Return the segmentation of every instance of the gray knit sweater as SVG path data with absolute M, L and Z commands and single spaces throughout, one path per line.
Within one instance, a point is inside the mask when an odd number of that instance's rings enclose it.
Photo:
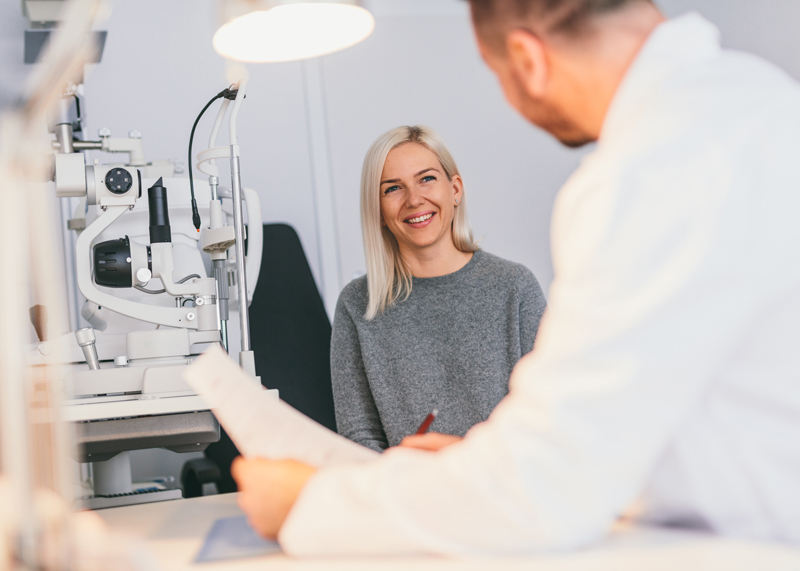
M 492 410 L 507 393 L 510 373 L 517 361 L 532 349 L 535 335 L 545 306 L 545 298 L 535 277 L 527 268 L 479 250 L 463 268 L 452 274 L 431 278 L 414 278 L 410 297 L 393 305 L 370 321 L 364 319 L 368 298 L 366 276 L 354 280 L 345 287 L 338 300 L 334 320 L 331 350 L 332 381 L 338 432 L 348 438 L 378 451 L 398 444 L 402 438 L 415 432 L 428 413 L 438 407 L 439 414 L 430 430 L 462 436 L 472 426 L 487 419 Z

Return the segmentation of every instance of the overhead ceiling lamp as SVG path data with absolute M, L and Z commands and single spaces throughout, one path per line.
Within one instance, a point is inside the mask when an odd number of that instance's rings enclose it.
M 374 19 L 370 12 L 360 6 L 357 0 L 228 0 L 222 4 L 224 23 L 213 36 L 213 45 L 216 51 L 225 58 L 243 62 L 285 62 L 325 55 L 354 45 L 368 37 L 374 28 Z

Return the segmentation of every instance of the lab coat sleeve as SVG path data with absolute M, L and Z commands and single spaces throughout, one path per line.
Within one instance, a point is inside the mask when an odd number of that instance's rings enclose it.
M 340 300 L 335 311 L 331 345 L 331 373 L 337 429 L 340 434 L 356 442 L 379 452 L 387 447 L 388 443 L 369 384 L 362 356 L 358 332 L 345 304 Z
M 522 359 L 512 373 L 510 394 L 484 423 L 475 426 L 462 442 L 435 454 L 393 448 L 372 465 L 320 471 L 302 494 L 279 535 L 285 550 L 291 554 L 354 553 L 418 551 L 453 555 L 525 553 L 581 546 L 601 538 L 643 488 L 650 473 L 682 419 L 702 395 L 715 364 L 729 356 L 732 341 L 753 312 L 753 281 L 743 274 L 742 266 L 757 272 L 763 269 L 747 246 L 747 229 L 730 226 L 726 219 L 743 219 L 730 211 L 749 207 L 726 186 L 724 159 L 698 141 L 699 148 L 682 143 L 633 160 L 638 168 L 607 175 L 612 182 L 562 206 L 554 226 L 554 259 L 556 275 L 533 352 Z

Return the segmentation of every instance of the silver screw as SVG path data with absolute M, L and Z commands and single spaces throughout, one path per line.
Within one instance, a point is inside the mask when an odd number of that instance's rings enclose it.
M 142 134 L 140 131 L 136 130 L 132 130 L 128 133 L 128 137 L 134 139 L 140 139 L 142 138 Z
M 112 136 L 111 135 L 111 131 L 109 128 L 105 127 L 103 128 L 98 129 L 98 135 L 100 138 L 104 138 Z

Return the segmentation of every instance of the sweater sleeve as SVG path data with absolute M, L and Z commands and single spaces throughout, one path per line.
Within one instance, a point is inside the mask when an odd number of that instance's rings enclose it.
M 532 350 L 541 319 L 546 307 L 546 300 L 541 287 L 533 273 L 525 268 L 521 273 L 519 281 L 520 295 L 519 320 L 520 336 L 520 355 L 523 356 Z
M 340 434 L 356 442 L 379 452 L 388 447 L 388 443 L 368 381 L 362 357 L 360 341 L 356 327 L 343 299 L 344 292 L 338 302 L 335 312 L 331 344 L 331 365 L 332 383 L 337 429 Z

